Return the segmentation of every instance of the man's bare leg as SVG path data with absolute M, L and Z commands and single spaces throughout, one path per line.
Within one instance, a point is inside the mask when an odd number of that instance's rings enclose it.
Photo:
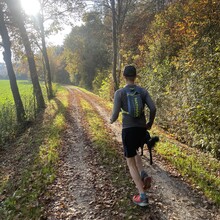
M 149 189 L 151 186 L 152 178 L 149 176 L 148 175 L 146 171 L 144 169 L 141 156 L 137 154 L 135 157 L 135 160 L 138 171 L 141 177 L 142 182 L 144 189 L 145 190 Z
M 140 173 L 142 173 L 140 172 L 144 170 L 141 156 L 137 154 L 135 157 L 135 160 L 137 168 L 139 172 Z
M 129 157 L 131 158 L 126 158 L 127 164 L 129 168 L 130 173 L 134 182 L 135 182 L 135 184 L 140 194 L 143 193 L 144 193 L 143 184 L 142 180 L 141 179 L 138 167 L 137 168 L 135 157 Z

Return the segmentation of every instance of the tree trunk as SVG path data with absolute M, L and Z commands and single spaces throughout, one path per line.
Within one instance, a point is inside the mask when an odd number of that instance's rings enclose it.
M 113 65 L 112 70 L 114 85 L 114 91 L 116 91 L 119 87 L 117 77 L 117 56 L 118 52 L 117 37 L 117 30 L 116 17 L 115 4 L 115 0 L 111 0 L 112 17 L 112 35 L 113 51 Z
M 6 3 L 8 6 L 14 19 L 14 21 L 17 25 L 19 29 L 21 38 L 24 45 L 28 61 L 31 79 L 33 84 L 34 93 L 36 97 L 37 103 L 37 107 L 38 111 L 44 108 L 45 108 L 45 104 L 41 88 L 39 82 L 37 73 L 36 66 L 34 58 L 34 55 L 32 51 L 31 46 L 26 29 L 22 17 L 21 8 L 18 1 L 16 0 L 7 0 Z
M 15 103 L 17 120 L 18 124 L 23 125 L 24 125 L 25 121 L 25 113 L 22 101 L 20 95 L 16 80 L 15 74 L 14 71 L 12 64 L 11 57 L 11 44 L 8 33 L 5 23 L 4 18 L 4 16 L 1 3 L 0 4 L 0 34 L 2 38 L 3 47 L 4 47 L 3 57 L 6 64 L 8 75 L 9 77 L 11 90 L 13 95 L 14 103 Z
M 51 99 L 53 96 L 52 86 L 51 71 L 50 67 L 49 60 L 47 52 L 46 44 L 45 39 L 45 34 L 43 22 L 43 20 L 39 15 L 39 23 L 41 35 L 42 45 L 42 51 L 44 59 L 47 72 L 46 79 L 48 87 L 48 99 Z
M 120 52 L 121 46 L 121 38 L 122 28 L 122 24 L 123 22 L 121 21 L 122 11 L 122 2 L 118 0 L 118 7 L 117 20 L 118 22 L 116 27 L 117 29 L 116 28 L 117 33 L 116 31 L 117 37 L 117 72 L 118 70 L 117 79 L 118 85 L 120 85 L 121 69 L 121 56 Z

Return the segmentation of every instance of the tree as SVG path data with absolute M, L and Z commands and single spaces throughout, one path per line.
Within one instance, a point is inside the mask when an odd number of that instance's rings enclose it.
M 46 69 L 47 73 L 46 75 L 47 81 L 46 79 L 47 85 L 47 91 L 48 99 L 51 99 L 53 96 L 52 86 L 51 71 L 48 55 L 47 50 L 45 38 L 45 34 L 44 23 L 43 24 L 44 19 L 43 10 L 41 10 L 41 14 L 38 14 L 38 22 L 40 29 L 40 33 L 42 45 L 42 52 L 44 59 Z M 41 7 L 42 9 L 42 4 Z
M 22 12 L 20 4 L 20 2 L 15 0 L 7 0 L 6 3 L 9 9 L 14 20 L 14 22 L 17 26 L 19 30 L 21 38 L 22 38 L 23 45 L 24 45 L 27 57 L 29 66 L 31 78 L 33 85 L 34 93 L 36 97 L 37 103 L 37 109 L 39 110 L 45 108 L 45 104 L 42 92 L 38 78 L 34 56 L 29 39 L 25 26 Z
M 54 82 L 66 84 L 70 84 L 70 78 L 69 73 L 65 70 L 66 64 L 64 57 L 63 51 L 64 51 L 63 47 L 59 46 L 50 46 L 52 47 L 47 47 L 48 56 L 50 63 L 50 67 L 52 75 L 52 81 Z M 38 68 L 40 72 L 44 72 L 44 65 L 41 64 L 45 62 L 42 62 L 42 54 L 38 52 L 36 61 L 38 65 Z
M 24 107 L 22 102 L 17 84 L 15 75 L 11 59 L 11 44 L 7 28 L 5 24 L 4 14 L 3 9 L 3 4 L 4 3 L 0 2 L 0 34 L 2 38 L 2 45 L 4 49 L 3 56 L 4 60 L 6 64 L 8 74 L 10 82 L 11 89 L 15 103 L 17 120 L 18 124 L 23 125 L 25 122 L 25 112 Z
M 67 67 L 67 71 L 73 76 L 74 76 L 72 81 L 76 84 L 83 86 L 89 89 L 92 89 L 92 83 L 97 74 L 97 72 L 109 68 L 110 63 L 108 54 L 107 45 L 106 29 L 101 20 L 100 15 L 96 12 L 89 12 L 84 15 L 83 20 L 86 23 L 80 27 L 74 27 L 71 32 L 66 39 L 64 44 L 65 48 L 65 54 Z
M 121 50 L 121 40 L 123 29 L 123 27 L 128 11 L 132 9 L 135 5 L 136 0 L 103 0 L 99 3 L 95 2 L 100 5 L 106 9 L 104 13 L 108 13 L 109 10 L 112 20 L 112 42 L 113 54 L 112 69 L 112 73 L 114 85 L 114 90 L 116 91 L 119 87 L 120 83 L 121 63 L 120 48 Z
M 115 0 L 111 0 L 111 4 L 112 18 L 112 37 L 113 53 L 113 57 L 112 72 L 114 84 L 114 91 L 115 91 L 119 88 L 119 84 L 117 76 L 117 64 L 118 48 L 117 31 L 116 15 Z
M 52 87 L 52 76 L 50 64 L 47 49 L 45 37 L 46 37 L 46 32 L 48 33 L 47 34 L 52 32 L 57 29 L 60 29 L 61 24 L 65 22 L 66 20 L 68 23 L 68 19 L 65 19 L 77 11 L 81 11 L 81 10 L 84 6 L 80 0 L 73 1 L 71 0 L 39 0 L 41 8 L 35 20 L 34 19 L 36 29 L 40 34 L 41 42 L 41 46 L 40 51 L 41 49 L 43 56 L 43 61 L 45 66 L 46 74 L 46 79 L 45 81 L 47 90 L 48 98 L 52 98 L 53 94 Z M 53 27 L 49 30 L 45 31 L 45 29 L 44 22 L 49 20 L 52 21 L 51 27 Z

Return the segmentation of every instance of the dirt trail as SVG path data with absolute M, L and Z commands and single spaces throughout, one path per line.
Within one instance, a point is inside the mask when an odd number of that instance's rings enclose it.
M 71 91 L 70 107 L 67 116 L 67 126 L 63 138 L 63 149 L 61 153 L 61 159 L 59 163 L 58 176 L 55 182 L 47 189 L 47 193 L 43 199 L 47 204 L 47 209 L 44 215 L 43 219 L 53 220 L 57 219 L 108 219 L 110 209 L 109 211 L 103 208 L 112 206 L 112 201 L 110 200 L 103 201 L 105 198 L 105 191 L 109 190 L 109 191 L 113 190 L 111 185 L 109 185 L 107 181 L 103 184 L 103 180 L 106 175 L 105 170 L 99 166 L 97 170 L 96 153 L 92 149 L 88 140 L 87 139 L 83 125 L 82 114 L 81 116 L 77 98 L 74 92 Z
M 64 137 L 63 145 L 65 150 L 63 153 L 63 160 L 59 167 L 59 176 L 53 186 L 48 190 L 55 195 L 52 201 L 49 202 L 48 209 L 46 216 L 47 219 L 59 219 L 58 216 L 62 216 L 62 219 L 123 219 L 122 215 L 116 215 L 117 211 L 114 212 L 107 207 L 112 207 L 111 204 L 106 205 L 104 212 L 102 206 L 98 205 L 99 196 L 100 192 L 107 190 L 114 192 L 113 186 L 109 185 L 103 188 L 106 183 L 98 176 L 103 176 L 107 171 L 100 168 L 97 172 L 95 157 L 91 157 L 91 149 L 88 145 L 82 125 L 82 120 L 77 100 L 77 95 L 79 95 L 89 102 L 99 113 L 102 118 L 106 121 L 106 125 L 112 130 L 112 137 L 118 141 L 119 148 L 121 145 L 121 127 L 119 123 L 109 124 L 109 112 L 99 103 L 95 97 L 72 87 L 68 87 L 71 94 L 71 102 L 67 128 Z M 153 185 L 148 193 L 150 201 L 151 213 L 150 217 L 146 214 L 140 217 L 140 219 L 160 219 L 169 220 L 173 219 L 184 220 L 220 220 L 220 214 L 218 210 L 200 194 L 191 189 L 190 186 L 183 181 L 178 177 L 169 172 L 166 165 L 157 158 L 154 158 L 154 164 L 150 167 L 148 158 L 144 157 L 144 165 L 149 174 L 153 177 Z M 86 170 L 89 175 L 83 175 Z M 153 212 L 156 213 L 154 217 Z M 114 200 L 114 196 L 111 198 Z M 54 213 L 57 213 L 56 217 Z M 128 219 L 134 219 L 132 217 Z

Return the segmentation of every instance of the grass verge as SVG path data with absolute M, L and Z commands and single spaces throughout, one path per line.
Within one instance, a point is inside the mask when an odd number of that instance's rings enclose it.
M 22 168 L 21 173 L 15 184 L 15 177 L 12 177 L 4 182 L 0 192 L 7 192 L 7 197 L 1 202 L 0 211 L 0 215 L 2 219 L 40 219 L 43 209 L 38 198 L 43 193 L 46 186 L 54 180 L 56 173 L 55 169 L 59 151 L 61 138 L 60 137 L 62 131 L 65 127 L 65 113 L 68 103 L 66 90 L 59 90 L 56 98 L 48 103 L 48 106 L 44 113 L 44 117 L 42 122 L 34 132 L 34 136 L 27 147 L 34 148 L 31 153 L 33 158 L 27 166 Z M 18 161 L 23 159 L 21 158 L 17 158 Z M 24 154 L 24 160 L 27 159 Z
M 204 193 L 204 195 L 210 199 L 220 207 L 220 162 L 208 154 L 202 152 L 197 149 L 191 148 L 181 144 L 168 138 L 159 131 L 155 129 L 153 131 L 160 135 L 161 140 L 155 149 L 157 154 L 161 156 L 176 168 L 181 175 L 195 188 L 198 189 Z

